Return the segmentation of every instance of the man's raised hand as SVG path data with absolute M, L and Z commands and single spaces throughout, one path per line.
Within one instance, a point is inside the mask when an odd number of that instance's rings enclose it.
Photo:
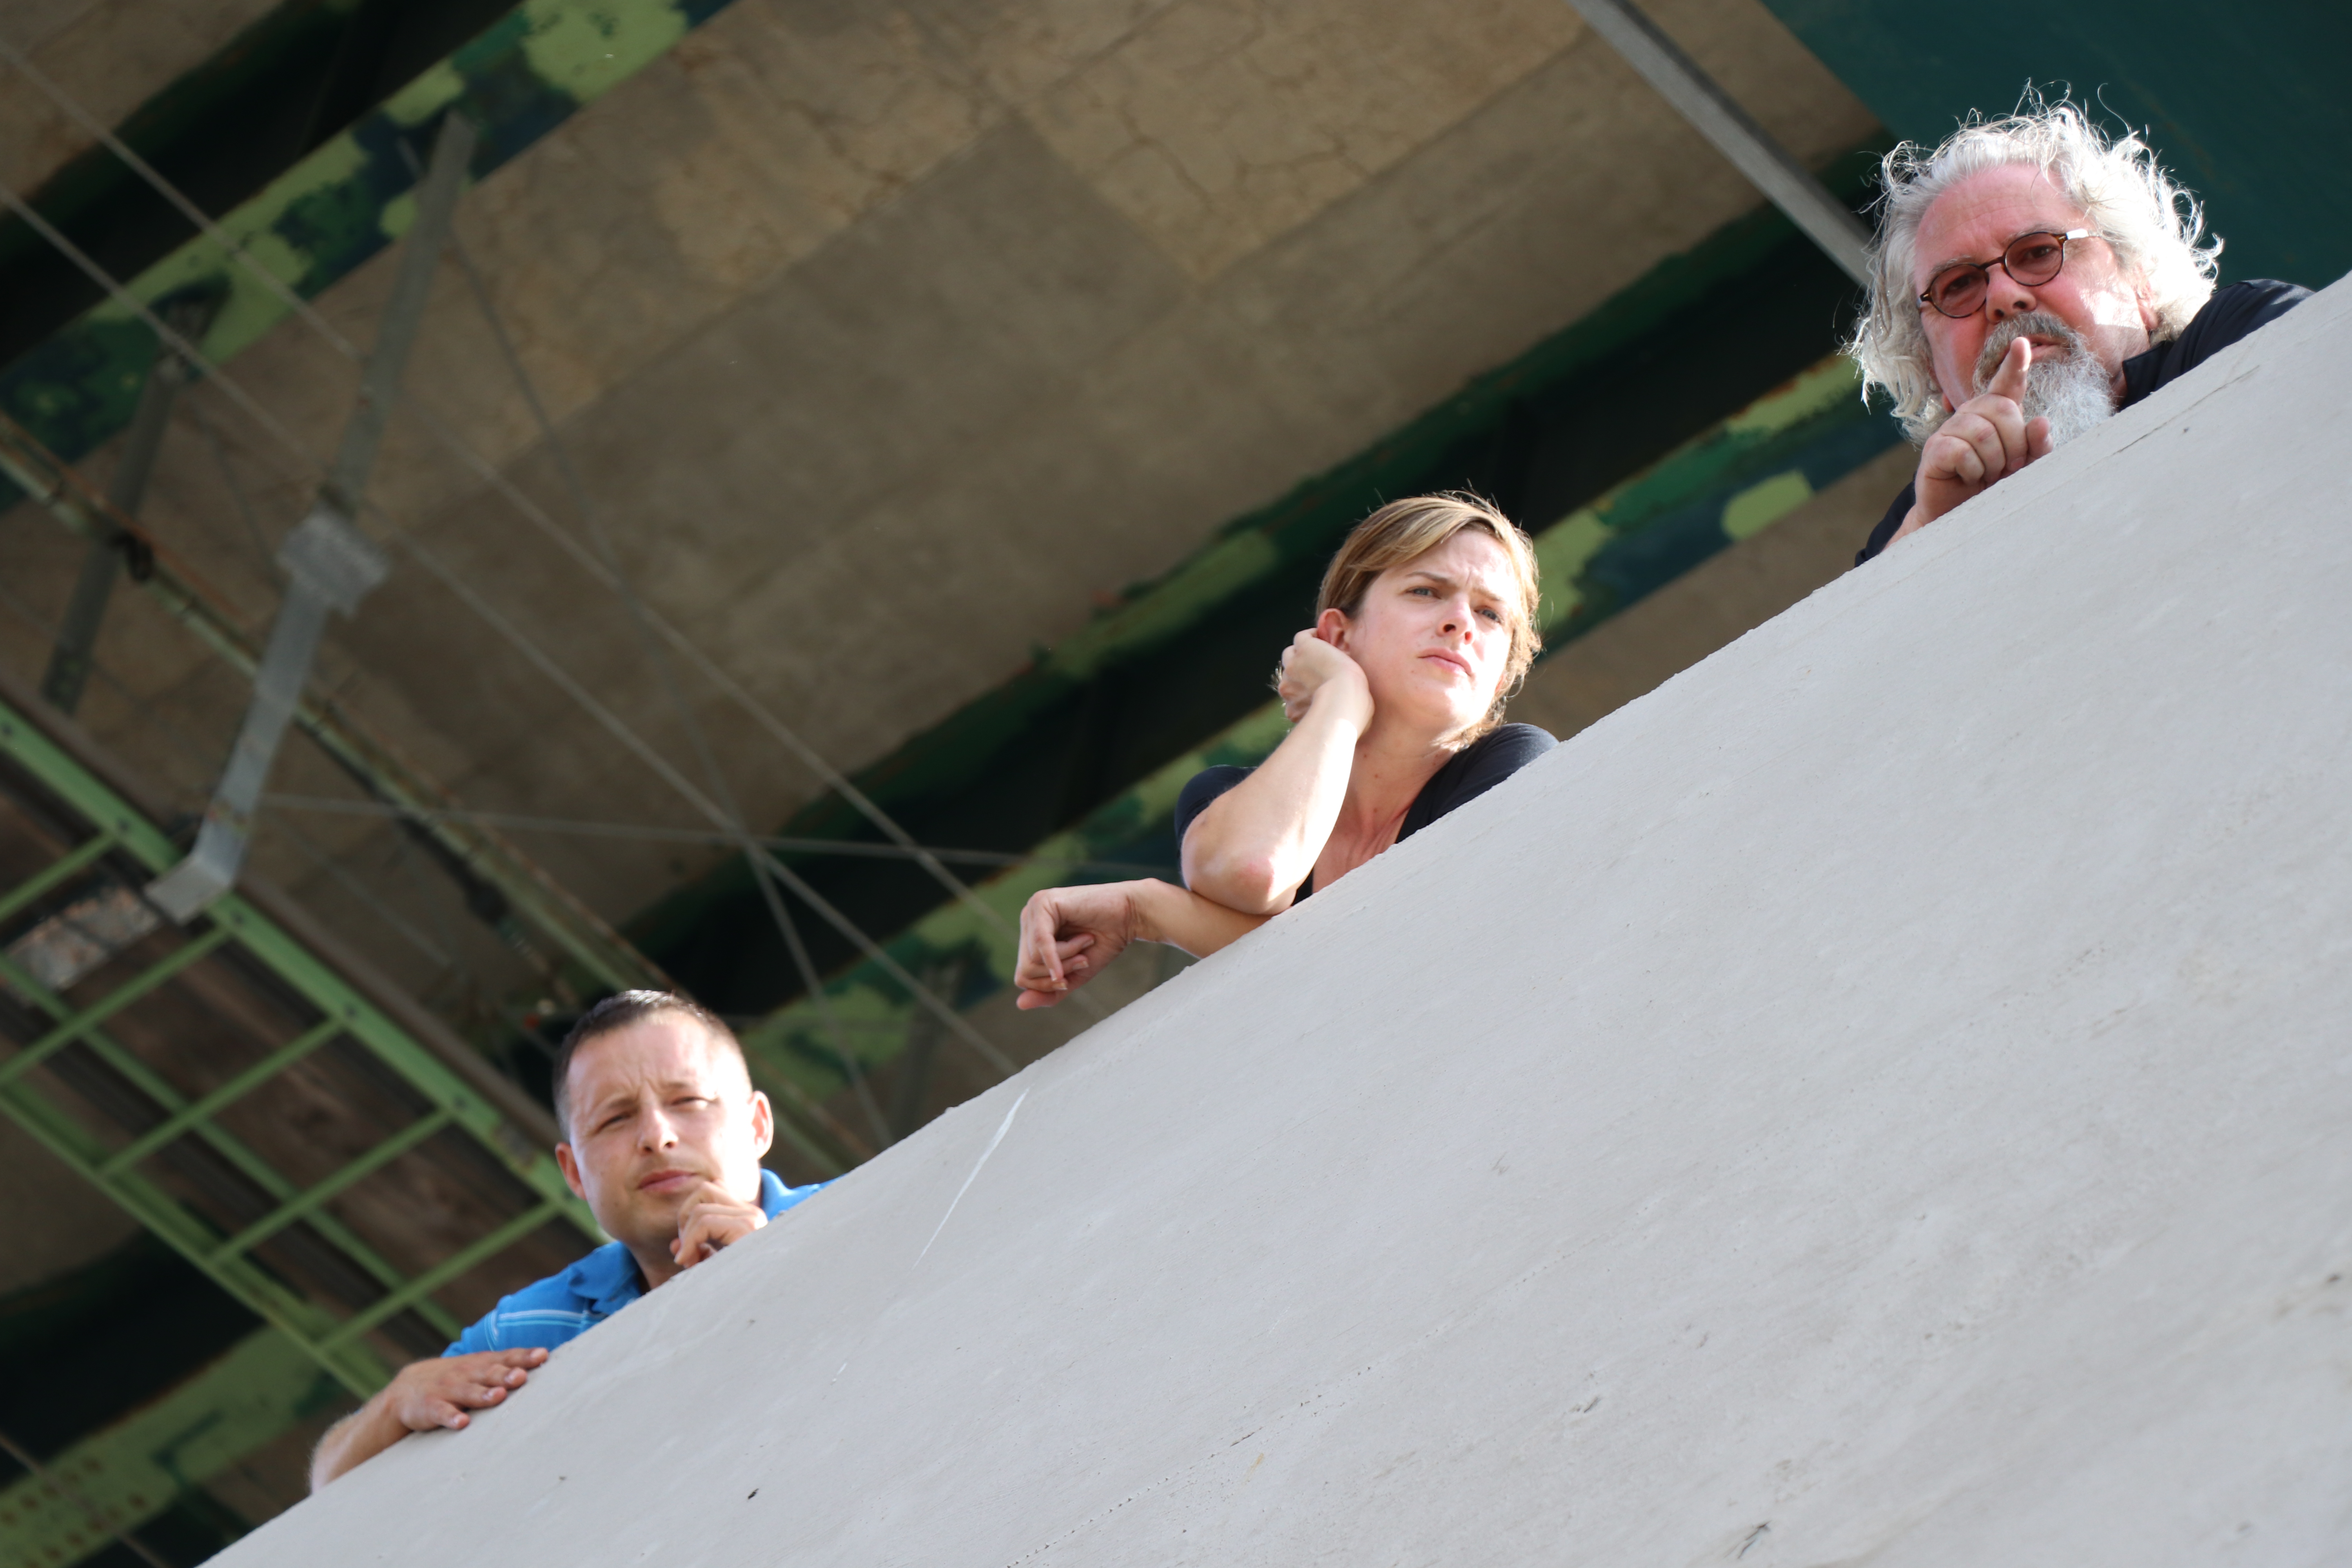
M 460 1430 L 471 1424 L 471 1412 L 496 1406 L 526 1383 L 529 1372 L 544 1364 L 549 1352 L 537 1348 L 481 1352 L 415 1362 L 402 1369 L 386 1386 L 322 1436 L 313 1459 L 310 1483 L 314 1491 L 413 1433 L 439 1429 Z
M 470 1424 L 470 1411 L 495 1406 L 527 1382 L 528 1372 L 543 1364 L 549 1353 L 542 1348 L 484 1352 L 416 1362 L 404 1368 L 383 1391 L 386 1414 L 406 1431 L 459 1430 Z
M 715 1184 L 707 1184 L 680 1210 L 678 1237 L 671 1245 L 672 1255 L 681 1270 L 689 1268 L 767 1224 L 766 1215 L 757 1203 L 736 1199 Z
M 1893 538 L 1904 538 L 2053 449 L 2048 419 L 2026 420 L 2022 409 L 2033 348 L 2030 340 L 2021 337 L 2011 344 L 1984 392 L 1960 405 L 1924 446 L 1915 484 L 1915 505 Z

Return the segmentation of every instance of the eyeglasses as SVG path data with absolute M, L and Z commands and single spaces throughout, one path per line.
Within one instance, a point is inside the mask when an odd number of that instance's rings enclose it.
M 1990 268 L 1999 266 L 2019 285 L 2032 287 L 2049 282 L 2063 270 L 2067 243 L 2091 237 L 2093 230 L 2080 228 L 2063 232 L 2042 231 L 2021 235 L 2011 242 L 2000 257 L 1990 263 L 1958 263 L 1938 272 L 1917 300 L 1950 318 L 1965 319 L 1980 309 L 1990 282 Z

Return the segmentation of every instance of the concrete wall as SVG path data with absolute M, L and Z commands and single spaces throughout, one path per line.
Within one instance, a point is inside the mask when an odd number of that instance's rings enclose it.
M 2352 551 L 2337 368 L 2352 341 L 2352 288 L 2343 288 L 1588 730 L 1518 778 L 899 1146 L 772 1228 L 567 1348 L 517 1401 L 465 1434 L 409 1442 L 233 1548 L 223 1563 L 878 1563 L 1520 1562 L 1958 1564 L 2322 1563 L 2351 1553 L 2352 1384 L 2343 1376 L 2352 1292 Z

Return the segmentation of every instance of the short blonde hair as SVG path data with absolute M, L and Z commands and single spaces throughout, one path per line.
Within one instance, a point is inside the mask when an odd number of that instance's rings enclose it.
M 2013 165 L 2038 168 L 2112 247 L 2125 268 L 2146 287 L 2158 323 L 2152 339 L 2160 343 L 2179 336 L 2211 295 L 2221 242 L 2206 235 L 2200 205 L 2163 169 L 2151 148 L 2132 133 L 2111 140 L 2077 106 L 2063 98 L 2053 105 L 2030 88 L 2015 114 L 1990 121 L 1973 117 L 1932 150 L 1906 141 L 1883 159 L 1879 228 L 1871 254 L 1871 297 L 1846 350 L 1862 369 L 1865 400 L 1875 388 L 1891 395 L 1895 414 L 1914 443 L 1923 443 L 1948 416 L 1911 278 L 1917 234 L 1930 205 L 1954 184 L 1979 174 Z
M 1384 573 L 1414 561 L 1468 528 L 1486 532 L 1504 549 L 1517 579 L 1520 593 L 1512 619 L 1509 658 L 1489 713 L 1461 738 L 1466 742 L 1490 731 L 1501 723 L 1507 703 L 1517 694 L 1542 645 L 1538 622 L 1540 601 L 1539 570 L 1532 540 L 1492 504 L 1469 492 L 1448 491 L 1401 500 L 1381 507 L 1355 527 L 1328 566 L 1318 598 L 1318 615 L 1334 608 L 1353 618 L 1373 582 Z

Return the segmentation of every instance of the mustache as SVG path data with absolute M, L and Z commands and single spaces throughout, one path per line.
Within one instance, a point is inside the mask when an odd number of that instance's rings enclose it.
M 1996 327 L 1988 336 L 1974 371 L 1974 391 L 1982 394 L 2012 344 L 2021 338 L 2031 336 L 2047 337 L 2063 345 L 2070 356 L 2079 357 L 2087 352 L 2084 338 L 2064 321 L 2050 312 L 2035 310 L 2014 317 Z

